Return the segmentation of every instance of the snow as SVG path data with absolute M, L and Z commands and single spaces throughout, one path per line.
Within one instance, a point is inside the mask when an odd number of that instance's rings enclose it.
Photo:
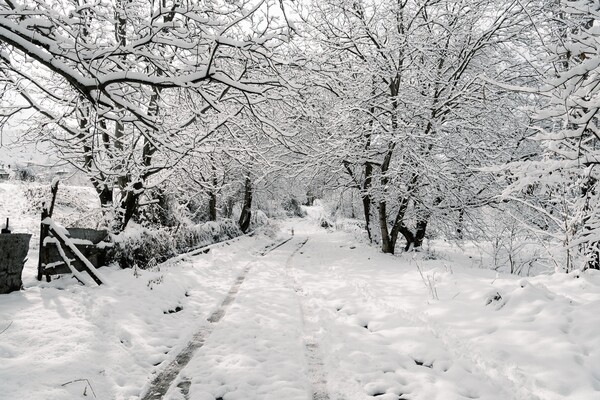
M 236 243 L 236 248 L 216 249 L 191 261 L 183 259 L 174 264 L 163 265 L 157 270 L 123 270 L 112 268 L 102 268 L 102 272 L 112 284 L 85 288 L 66 276 L 48 283 L 31 284 L 22 291 L 0 296 L 0 331 L 10 324 L 9 328 L 0 335 L 0 393 L 7 398 L 21 399 L 79 399 L 85 389 L 86 381 L 60 386 L 78 379 L 87 379 L 99 399 L 126 399 L 135 398 L 161 363 L 173 357 L 199 327 L 206 323 L 205 319 L 224 296 L 238 273 L 238 265 L 248 257 L 248 251 L 265 243 L 267 239 L 245 237 Z M 183 309 L 174 313 L 178 306 Z
M 309 219 L 291 219 L 282 224 L 282 232 L 294 231 L 294 238 L 261 257 L 260 252 L 275 241 L 259 234 L 211 248 L 209 253 L 180 257 L 150 270 L 101 268 L 111 286 L 83 287 L 67 276 L 49 283 L 29 282 L 21 292 L 0 296 L 0 393 L 7 399 L 79 399 L 94 393 L 98 399 L 138 399 L 148 390 L 154 377 L 183 349 L 196 332 L 206 332 L 201 345 L 180 372 L 164 398 L 173 400 L 300 399 L 457 399 L 590 400 L 600 398 L 600 313 L 600 274 L 597 270 L 523 278 L 474 267 L 452 252 L 440 250 L 438 259 L 428 259 L 422 252 L 390 256 L 344 232 L 321 229 L 317 224 L 322 214 L 317 208 L 308 210 Z M 222 319 L 212 323 L 206 320 L 225 300 Z M 240 276 L 244 278 L 236 293 L 228 293 Z

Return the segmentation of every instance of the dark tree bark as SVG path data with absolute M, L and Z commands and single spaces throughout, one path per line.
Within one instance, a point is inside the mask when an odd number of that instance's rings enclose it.
M 252 183 L 250 177 L 248 176 L 245 181 L 244 194 L 244 202 L 241 213 L 239 221 L 239 226 L 242 232 L 246 233 L 250 227 L 251 213 L 252 198 L 253 194 L 252 189 Z
M 421 219 L 417 222 L 416 226 L 416 230 L 414 244 L 414 248 L 418 248 L 422 247 L 423 241 L 425 237 L 427 227 L 428 223 L 428 218 L 426 219 Z
M 121 226 L 118 226 L 119 230 L 123 230 L 136 213 L 138 209 L 139 199 L 144 190 L 144 186 L 141 181 L 137 181 L 132 185 L 131 189 L 126 190 L 124 198 L 122 199 L 120 208 L 122 213 L 123 213 Z
M 371 207 L 372 199 L 371 201 L 370 191 L 372 183 L 373 165 L 367 160 L 365 167 L 365 178 L 363 184 L 362 193 L 361 197 L 362 197 L 363 208 L 366 227 L 367 232 L 368 236 L 370 242 L 372 242 L 371 223 Z M 367 148 L 370 147 L 370 134 L 367 139 Z
M 457 238 L 461 241 L 464 237 L 463 228 L 464 230 L 464 217 L 465 211 L 462 207 L 459 211 L 458 220 L 458 224 L 456 230 Z
M 217 221 L 217 196 L 214 190 L 211 190 L 209 194 L 209 220 L 212 221 Z
M 382 196 L 382 200 L 380 200 L 378 208 L 379 214 L 379 221 L 382 244 L 382 252 L 394 254 L 395 243 L 390 236 L 388 228 L 387 215 L 387 204 L 385 200 L 385 196 Z M 391 143 L 389 146 L 383 162 L 381 166 L 381 184 L 382 188 L 388 187 L 389 179 L 387 175 L 395 146 L 395 143 Z
M 210 221 L 217 221 L 217 191 L 218 183 L 216 167 L 214 165 L 214 160 L 211 167 L 212 169 L 212 184 L 211 188 L 209 192 L 209 217 Z
M 382 248 L 382 252 L 387 253 L 394 254 L 394 247 L 395 243 L 393 243 L 389 235 L 387 223 L 387 207 L 385 201 L 380 201 L 378 208 L 379 214 L 379 221 L 381 236 L 382 244 L 381 242 Z

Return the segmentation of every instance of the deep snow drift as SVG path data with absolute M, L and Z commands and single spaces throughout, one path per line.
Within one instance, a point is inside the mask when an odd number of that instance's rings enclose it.
M 294 239 L 262 257 L 259 252 L 273 240 L 261 235 L 244 238 L 205 254 L 167 263 L 151 271 L 102 269 L 111 285 L 84 288 L 66 276 L 49 284 L 29 281 L 24 291 L 0 296 L 0 399 L 136 399 L 144 393 L 155 375 L 185 346 L 194 333 L 211 323 L 205 320 L 219 305 L 238 276 L 249 266 L 248 274 L 223 318 L 211 328 L 211 333 L 173 383 L 165 398 L 202 400 L 269 399 L 441 399 L 569 399 L 600 399 L 600 313 L 600 275 L 597 271 L 522 278 L 464 266 L 440 250 L 438 260 L 425 260 L 419 253 L 390 256 L 357 241 L 348 233 L 323 230 L 314 220 L 293 219 L 282 224 L 282 236 L 295 229 Z

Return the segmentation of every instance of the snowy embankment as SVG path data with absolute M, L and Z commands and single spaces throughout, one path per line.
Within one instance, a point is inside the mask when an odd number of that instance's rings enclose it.
M 112 284 L 88 289 L 67 278 L 0 297 L 0 395 L 16 399 L 72 399 L 89 398 L 134 400 L 143 395 L 156 375 L 182 350 L 195 333 L 204 329 L 207 333 L 188 364 L 180 370 L 164 398 L 174 400 L 248 400 L 368 399 L 397 400 L 499 399 L 546 400 L 563 399 L 590 400 L 600 398 L 600 313 L 600 275 L 596 271 L 523 278 L 467 267 L 439 253 L 439 260 L 425 260 L 412 253 L 396 257 L 383 254 L 343 232 L 329 232 L 317 226 L 316 221 L 295 219 L 286 222 L 285 230 L 295 229 L 294 239 L 262 257 L 258 254 L 270 240 L 264 237 L 245 237 L 225 248 L 162 266 L 158 271 L 102 270 Z M 205 320 L 217 309 L 242 272 L 245 278 L 228 303 L 226 311 L 214 324 Z

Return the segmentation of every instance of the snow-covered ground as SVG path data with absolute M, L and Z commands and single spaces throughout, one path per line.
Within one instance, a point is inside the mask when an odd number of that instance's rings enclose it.
M 110 284 L 102 287 L 82 287 L 66 276 L 49 284 L 32 282 L 23 291 L 0 296 L 0 399 L 138 399 L 151 389 L 151 381 L 174 359 L 198 330 L 207 332 L 188 364 L 183 366 L 164 398 L 173 400 L 300 399 L 401 399 L 442 400 L 462 399 L 585 400 L 600 399 L 600 275 L 597 271 L 522 278 L 479 269 L 443 254 L 436 260 L 425 260 L 420 254 L 386 255 L 343 232 L 322 230 L 313 218 L 319 213 L 310 209 L 312 218 L 289 220 L 283 224 L 282 235 L 294 230 L 293 239 L 263 256 L 259 252 L 273 240 L 263 236 L 246 237 L 211 252 L 169 263 L 153 271 L 102 269 Z M 224 315 L 216 323 L 206 321 L 227 297 Z M 232 296 L 227 293 L 241 273 L 246 278 Z

